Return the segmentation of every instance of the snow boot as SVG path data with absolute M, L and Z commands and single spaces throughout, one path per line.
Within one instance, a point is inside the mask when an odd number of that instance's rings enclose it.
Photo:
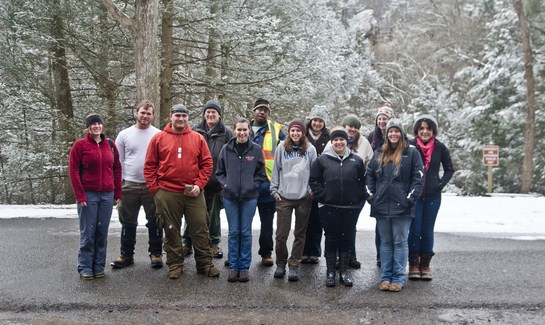
M 432 272 L 430 268 L 430 264 L 432 257 L 434 254 L 432 253 L 430 254 L 422 254 L 420 257 L 420 279 L 426 281 L 431 281 L 432 279 Z
M 408 276 L 409 280 L 420 280 L 421 278 L 420 265 L 420 255 L 416 253 L 413 253 L 409 255 L 409 272 Z
M 351 287 L 353 286 L 353 282 L 348 272 L 348 268 L 350 259 L 349 258 L 349 254 L 345 252 L 342 252 L 340 258 L 340 283 L 344 285 L 344 286 Z

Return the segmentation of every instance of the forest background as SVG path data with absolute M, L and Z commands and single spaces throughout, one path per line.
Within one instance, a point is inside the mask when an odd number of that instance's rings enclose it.
M 36 0 L 1 0 L 0 5 L 0 126 L 0 204 L 73 203 L 73 198 L 67 175 L 68 153 L 74 141 L 84 135 L 84 117 L 93 111 L 104 115 L 107 137 L 115 138 L 119 131 L 133 124 L 135 104 L 146 97 L 156 103 L 156 126 L 164 126 L 172 104 L 181 103 L 190 108 L 192 124 L 201 121 L 203 103 L 210 99 L 220 100 L 227 126 L 238 116 L 252 118 L 252 104 L 258 96 L 272 100 L 272 119 L 285 124 L 295 117 L 306 118 L 313 105 L 326 105 L 329 109 L 328 127 L 338 124 L 347 113 L 360 116 L 365 137 L 374 127 L 375 112 L 385 101 L 390 103 L 410 134 L 415 117 L 423 113 L 435 115 L 440 127 L 439 139 L 450 149 L 457 170 L 447 190 L 465 195 L 477 195 L 487 192 L 487 171 L 482 162 L 483 145 L 494 144 L 500 147 L 500 163 L 494 170 L 494 192 L 545 194 L 545 113 L 544 55 L 545 47 L 545 0 L 237 0 Z

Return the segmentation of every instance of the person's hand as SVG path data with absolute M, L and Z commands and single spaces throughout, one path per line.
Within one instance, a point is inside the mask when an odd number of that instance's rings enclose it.
M 114 200 L 113 204 L 114 203 L 113 205 L 115 206 L 119 204 L 121 200 L 119 199 L 115 199 L 117 200 Z
M 78 205 L 81 207 L 87 207 L 87 205 L 86 201 L 81 201 L 83 202 L 79 202 Z
M 276 194 L 275 192 L 274 197 L 276 201 L 277 202 L 283 201 L 282 200 L 281 196 L 277 193 Z
M 313 192 L 311 192 L 307 197 L 308 200 L 313 200 L 315 196 Z
M 195 185 L 194 185 L 191 190 L 187 193 L 187 196 L 192 197 L 197 197 L 200 193 L 201 190 L 200 190 L 199 186 Z

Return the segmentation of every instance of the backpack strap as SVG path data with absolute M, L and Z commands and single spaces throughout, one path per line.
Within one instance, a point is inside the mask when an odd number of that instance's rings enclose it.
M 111 152 L 112 150 L 112 154 L 115 158 L 115 154 L 114 147 L 112 139 L 108 138 L 107 139 L 110 146 Z

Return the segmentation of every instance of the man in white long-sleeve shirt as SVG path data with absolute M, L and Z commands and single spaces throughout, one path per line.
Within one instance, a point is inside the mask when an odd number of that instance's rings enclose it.
M 136 241 L 136 232 L 140 207 L 143 206 L 146 215 L 149 238 L 149 254 L 152 268 L 159 268 L 163 267 L 162 254 L 162 241 L 163 233 L 162 229 L 157 227 L 154 198 L 149 192 L 146 185 L 143 172 L 145 159 L 148 145 L 152 137 L 160 131 L 152 125 L 154 114 L 154 106 L 150 101 L 145 100 L 138 104 L 135 115 L 136 124 L 121 131 L 116 139 L 116 143 L 119 153 L 123 176 L 122 195 L 121 202 L 117 205 L 118 209 L 119 220 L 122 225 L 120 255 L 117 259 L 111 262 L 111 266 L 115 269 L 123 268 L 134 263 L 134 252 Z

